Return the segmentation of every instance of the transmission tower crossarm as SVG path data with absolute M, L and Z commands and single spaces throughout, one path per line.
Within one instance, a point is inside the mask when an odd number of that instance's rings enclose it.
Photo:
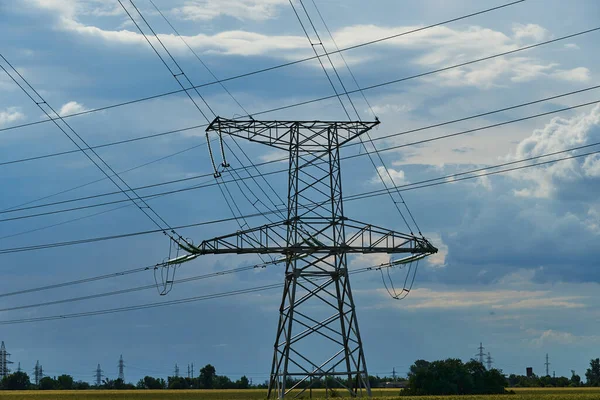
M 207 128 L 206 132 L 215 132 L 245 139 L 254 142 L 265 144 L 288 152 L 293 135 L 293 130 L 300 131 L 300 139 L 297 144 L 306 149 L 327 151 L 330 145 L 327 141 L 319 141 L 318 137 L 324 137 L 327 130 L 333 128 L 340 133 L 338 147 L 370 130 L 379 124 L 378 120 L 372 122 L 360 121 L 258 121 L 253 119 L 245 120 L 216 117 Z
M 194 258 L 198 255 L 213 254 L 246 254 L 250 253 L 296 255 L 354 253 L 389 253 L 432 254 L 437 253 L 437 249 L 426 239 L 402 233 L 344 218 L 347 239 L 344 244 L 333 244 L 332 230 L 341 220 L 330 218 L 315 218 L 310 221 L 313 227 L 318 227 L 312 235 L 299 232 L 300 240 L 292 245 L 288 244 L 285 229 L 290 225 L 291 221 L 282 221 L 245 230 L 203 241 L 194 249 L 190 248 L 192 255 L 183 256 L 183 258 Z

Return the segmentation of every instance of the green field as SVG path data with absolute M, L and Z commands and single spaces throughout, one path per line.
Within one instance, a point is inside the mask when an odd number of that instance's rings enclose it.
M 19 391 L 15 392 L 5 391 L 0 391 L 0 400 L 79 400 L 110 400 L 114 399 L 153 400 L 167 399 L 172 400 L 261 400 L 266 398 L 266 390 L 159 390 L 155 391 L 145 390 L 136 390 L 134 391 Z M 457 399 L 472 400 L 497 399 L 516 400 L 559 400 L 563 399 L 600 400 L 600 388 L 534 388 L 530 389 L 515 389 L 515 395 L 467 396 L 456 396 Z M 373 389 L 373 400 L 398 398 L 398 389 Z M 402 397 L 402 399 L 439 400 L 453 398 L 450 396 L 424 396 L 420 397 Z M 324 390 L 315 390 L 312 398 L 324 398 Z M 309 398 L 306 394 L 303 398 Z

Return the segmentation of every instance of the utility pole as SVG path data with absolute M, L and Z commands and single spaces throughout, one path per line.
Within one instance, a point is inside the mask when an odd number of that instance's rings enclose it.
M 103 372 L 99 363 L 95 372 L 96 386 L 101 386 L 102 382 Z
M 5 377 L 9 375 L 10 371 L 11 370 L 7 366 L 13 362 L 9 361 L 10 353 L 7 352 L 5 346 L 4 341 L 2 341 L 0 345 L 0 380 Z
M 420 235 L 402 233 L 347 218 L 344 214 L 341 173 L 340 149 L 378 125 L 380 121 L 266 121 L 216 118 L 206 130 L 206 134 L 237 137 L 288 152 L 289 156 L 287 215 L 281 215 L 280 221 L 203 241 L 197 246 L 179 245 L 190 254 L 177 261 L 185 262 L 202 255 L 211 254 L 279 254 L 273 263 L 285 263 L 286 269 L 267 398 L 283 398 L 292 391 L 297 398 L 330 375 L 352 395 L 371 395 L 365 358 L 347 266 L 347 254 L 404 254 L 403 263 L 409 263 L 438 252 L 437 248 Z M 329 310 L 328 317 L 322 319 L 313 314 L 316 307 Z M 229 167 L 223 156 L 223 168 Z M 324 349 L 315 355 L 314 348 Z M 287 386 L 291 378 L 297 383 Z M 215 169 L 215 178 L 221 174 Z
M 483 353 L 484 347 L 482 345 L 481 341 L 480 343 L 478 357 L 479 355 L 479 361 L 483 366 L 484 362 L 484 351 Z
M 486 358 L 487 365 L 487 369 L 490 370 L 492 369 L 492 366 L 493 360 L 492 360 L 490 352 L 488 352 L 487 355 L 487 360 Z
M 545 365 L 546 369 L 546 376 L 550 377 L 549 370 L 549 365 L 550 367 L 548 352 L 546 355 L 546 361 L 544 365 Z
M 176 362 L 174 370 L 174 376 L 178 378 L 180 373 L 180 370 Z
M 120 379 L 124 382 L 125 381 L 124 372 L 124 367 L 125 367 L 122 355 L 120 355 L 120 358 L 118 364 L 118 379 Z

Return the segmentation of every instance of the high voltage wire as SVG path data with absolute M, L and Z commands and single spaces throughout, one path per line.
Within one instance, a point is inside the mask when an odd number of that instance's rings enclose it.
M 367 46 L 411 34 L 439 26 L 487 13 L 524 2 L 526 0 L 519 0 L 483 10 L 481 11 L 450 19 L 423 27 L 396 34 L 351 46 L 329 53 L 332 54 L 341 53 L 347 51 Z M 238 75 L 223 79 L 194 86 L 189 89 L 209 86 L 266 72 L 281 68 L 298 64 L 319 58 L 314 56 L 298 60 Z M 186 90 L 176 90 L 155 95 L 102 107 L 62 116 L 64 118 L 68 118 L 92 113 L 158 98 L 184 92 Z M 1 128 L 0 132 L 43 123 L 50 122 L 50 120 L 42 120 L 9 127 Z
M 445 180 L 441 182 L 427 184 L 419 186 L 421 183 L 425 183 L 443 179 L 448 179 L 470 173 L 465 172 L 399 186 L 397 187 L 403 191 L 407 191 L 445 184 L 455 183 L 455 182 L 519 170 L 578 158 L 596 154 L 600 154 L 600 150 L 571 156 L 534 164 L 511 168 L 506 170 L 490 172 L 461 178 L 453 180 Z M 0 255 L 68 246 L 118 239 L 162 232 L 161 230 L 151 230 L 145 231 L 116 235 L 77 240 L 73 241 L 60 242 L 38 245 L 0 249 Z M 375 197 L 387 194 L 386 190 L 383 189 L 347 196 L 345 201 L 352 201 Z M 233 221 L 236 218 L 225 218 L 220 220 L 207 221 L 175 227 L 174 229 L 181 229 Z M 575 150 L 576 149 L 569 149 L 558 152 L 551 153 L 522 160 L 506 163 L 500 165 L 507 165 L 545 157 Z M 262 216 L 284 210 L 282 209 L 277 211 L 245 215 L 244 218 L 250 218 Z M 474 171 L 494 169 L 495 165 L 490 167 L 480 168 Z M 600 145 L 600 142 L 581 147 L 587 147 Z
M 278 283 L 276 284 L 264 285 L 255 287 L 216 293 L 207 295 L 197 296 L 174 300 L 159 302 L 148 303 L 139 305 L 119 307 L 93 311 L 65 314 L 49 316 L 17 319 L 9 320 L 0 320 L 0 325 L 8 325 L 26 323 L 69 319 L 90 316 L 102 315 L 161 307 L 173 305 L 182 304 L 220 298 L 252 293 L 261 292 L 282 287 L 284 284 Z M 367 272 L 376 269 L 381 266 L 368 267 L 360 268 L 349 272 L 349 274 L 357 274 Z M 327 278 L 316 278 L 313 280 L 322 280 Z
M 51 115 L 48 111 L 48 108 L 53 115 L 59 116 L 52 121 L 61 131 L 115 186 L 134 204 L 157 226 L 163 230 L 163 233 L 173 240 L 177 240 L 172 236 L 177 234 L 163 218 L 142 199 L 136 193 L 105 161 L 95 150 L 91 149 L 87 142 L 60 116 L 30 84 L 13 66 L 1 53 L 0 57 L 25 85 L 23 85 L 0 63 L 0 67 L 9 77 L 44 113 L 48 118 L 52 119 Z M 114 178 L 116 177 L 129 191 L 124 191 L 120 184 Z M 69 130 L 83 145 L 83 146 L 68 132 Z M 99 161 L 99 162 L 86 151 L 89 150 Z M 59 120 L 64 124 L 67 129 L 57 122 Z M 31 89 L 31 94 L 25 86 Z M 140 204 L 135 200 L 137 199 L 142 203 Z M 132 198 L 129 192 L 135 196 Z M 180 235 L 178 239 L 182 239 Z M 108 173 L 104 167 L 109 171 Z M 100 164 L 104 165 L 103 168 Z
M 571 110 L 600 102 L 600 100 L 542 113 L 476 128 L 461 131 L 435 137 L 379 149 L 380 152 L 395 150 L 402 148 L 431 142 L 507 125 L 509 124 Z M 127 200 L 123 199 L 88 205 L 21 216 L 12 217 L 0 219 L 0 223 L 10 221 L 25 219 L 74 211 L 127 202 Z M 27 207 L 9 209 L 0 212 L 2 214 L 35 209 L 74 202 L 108 196 L 120 193 L 121 192 L 111 192 L 103 194 L 94 195 L 73 199 Z M 215 186 L 215 182 L 200 184 L 185 188 L 162 192 L 141 196 L 142 199 L 150 199 L 155 197 L 173 194 Z M 252 179 L 287 172 L 287 169 L 283 169 L 240 178 L 241 180 Z M 183 180 L 174 180 L 135 188 L 134 190 L 141 190 L 173 183 L 181 182 Z M 359 157 L 363 157 L 370 152 L 358 154 L 341 157 L 341 161 Z M 210 176 L 212 174 L 206 174 L 193 177 L 184 178 L 187 180 Z M 389 138 L 393 136 L 401 135 L 406 133 L 402 132 L 397 134 L 385 136 L 382 138 Z M 425 128 L 420 128 L 412 131 L 419 131 Z M 585 148 L 585 146 L 573 148 L 576 149 Z M 234 182 L 236 180 L 230 180 L 225 183 Z M 444 124 L 455 123 L 453 121 Z M 433 126 L 439 126 L 442 124 L 437 124 Z M 463 119 L 454 121 L 462 121 Z
M 396 133 L 375 138 L 372 141 L 382 140 L 444 126 L 473 119 L 519 108 L 585 92 L 600 88 L 600 85 L 594 86 L 544 98 L 494 110 L 465 117 Z M 63 201 L 48 203 L 40 205 L 28 207 L 21 207 L 61 194 L 63 194 L 101 181 L 107 178 L 102 178 L 84 184 L 49 195 L 14 206 L 4 210 L 0 210 L 0 214 L 61 204 L 77 201 L 91 199 L 120 193 L 119 191 L 77 198 Z M 133 190 L 139 190 L 197 179 L 199 178 L 212 176 L 212 174 L 202 174 L 193 176 L 135 188 Z M 199 147 L 206 143 L 201 143 L 185 149 L 120 172 L 122 174 L 148 165 Z M 283 158 L 254 164 L 254 168 L 287 160 L 287 158 Z M 361 144 L 358 143 L 348 144 L 348 147 Z M 237 168 L 231 168 L 230 171 L 239 169 Z M 269 185 L 268 181 L 265 182 Z
M 506 55 L 506 53 L 501 53 L 481 59 L 474 60 L 464 63 L 424 73 L 386 82 L 365 88 L 360 88 L 354 91 L 349 91 L 350 94 L 367 90 L 371 88 L 385 86 L 391 84 L 441 72 L 454 68 L 496 57 Z M 114 146 L 152 138 L 168 135 L 194 129 L 204 128 L 208 124 L 202 124 L 193 126 L 134 138 L 89 147 L 92 149 Z M 65 155 L 80 152 L 77 150 L 72 150 L 31 157 L 8 161 L 0 162 L 0 166 Z M 516 52 L 543 45 L 599 30 L 600 27 L 565 36 L 559 38 L 518 49 L 512 50 L 512 52 Z M 283 107 L 288 108 L 329 99 L 336 96 L 330 96 L 311 100 Z M 3 128 L 0 131 L 19 128 L 39 123 L 51 122 L 51 120 L 38 121 L 38 122 Z M 64 116 L 61 118 L 68 118 L 106 109 L 105 107 Z M 281 108 L 272 109 L 258 112 L 252 115 L 264 114 L 280 110 Z M 108 108 L 119 106 L 120 105 L 108 106 Z M 178 94 L 184 90 L 173 92 Z M 335 54 L 334 51 L 328 54 Z

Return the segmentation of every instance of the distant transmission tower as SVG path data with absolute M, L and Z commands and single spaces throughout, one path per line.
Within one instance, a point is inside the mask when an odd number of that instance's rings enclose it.
M 174 371 L 175 377 L 179 377 L 180 371 L 180 370 L 177 363 L 175 365 Z
M 193 380 L 194 376 L 194 363 L 191 363 L 191 377 Z
M 191 378 L 190 371 L 190 364 L 188 364 L 187 369 L 187 377 L 188 379 Z
M 487 364 L 487 369 L 490 370 L 492 369 L 492 366 L 493 360 L 489 351 L 487 354 L 486 362 Z
M 10 370 L 7 365 L 14 363 L 10 361 L 9 362 L 10 353 L 7 352 L 5 346 L 4 341 L 2 341 L 0 345 L 0 380 L 5 377 L 9 375 L 10 371 Z
M 95 378 L 96 386 L 100 386 L 102 385 L 103 371 L 101 368 L 100 364 L 98 364 L 95 373 Z
M 546 368 L 546 376 L 550 376 L 549 371 L 549 365 L 550 367 L 548 352 L 546 355 L 546 362 L 544 364 Z
M 274 261 L 287 264 L 269 384 L 268 397 L 284 398 L 291 390 L 298 397 L 327 376 L 332 376 L 338 384 L 354 395 L 370 394 L 369 382 L 354 300 L 350 286 L 347 264 L 347 254 L 403 253 L 405 263 L 414 262 L 438 251 L 426 238 L 397 232 L 347 218 L 344 214 L 341 173 L 340 148 L 377 126 L 380 122 L 346 121 L 279 121 L 235 120 L 218 117 L 206 129 L 207 135 L 214 132 L 219 138 L 228 135 L 267 145 L 289 153 L 289 170 L 287 216 L 281 221 L 203 241 L 197 246 L 180 245 L 190 254 L 176 261 L 185 262 L 204 254 L 278 254 L 283 256 Z M 215 178 L 221 175 L 215 170 Z
M 42 367 L 39 362 L 39 360 L 37 360 L 34 369 L 34 379 L 35 385 L 39 385 L 39 383 L 41 379 L 43 376 L 43 371 Z
M 481 342 L 480 343 L 478 357 L 479 355 L 479 361 L 483 366 L 484 362 L 484 348 Z
M 125 381 L 124 372 L 124 367 L 125 367 L 122 355 L 121 354 L 118 364 L 118 379 L 120 379 L 124 382 Z
M 18 364 L 17 372 L 22 372 L 21 365 L 20 361 Z

